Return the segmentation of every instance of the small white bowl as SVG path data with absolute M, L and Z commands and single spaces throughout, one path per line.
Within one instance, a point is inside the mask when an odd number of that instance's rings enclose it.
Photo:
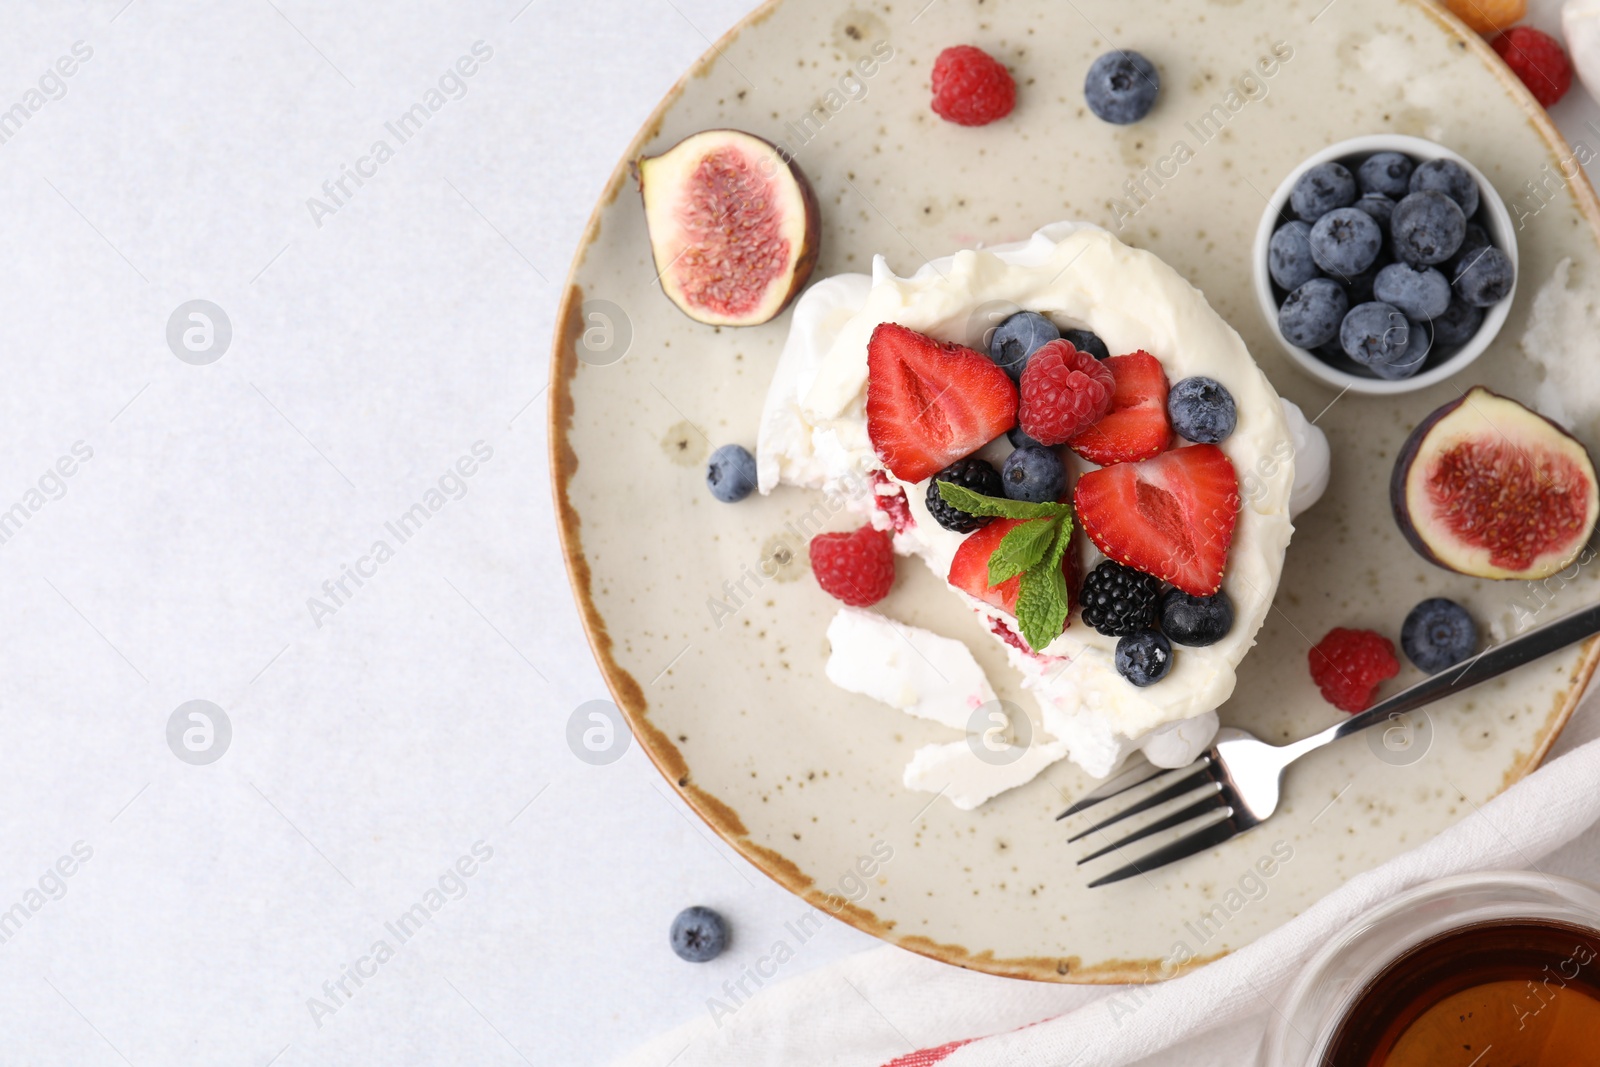
M 1482 225 L 1491 242 L 1505 253 L 1518 273 L 1518 251 L 1511 217 L 1497 190 L 1471 162 L 1454 152 L 1426 139 L 1396 134 L 1374 134 L 1335 143 L 1307 158 L 1280 183 L 1261 218 L 1254 243 L 1253 276 L 1258 302 L 1272 332 L 1295 365 L 1310 376 L 1334 388 L 1373 395 L 1394 395 L 1426 388 L 1461 371 L 1484 352 L 1505 322 L 1515 295 L 1515 277 L 1511 294 L 1487 309 L 1476 335 L 1437 364 L 1430 352 L 1429 366 L 1411 378 L 1392 381 L 1345 371 L 1308 350 L 1290 344 L 1278 330 L 1278 303 L 1268 266 L 1269 241 L 1277 228 L 1292 217 L 1286 206 L 1293 187 L 1308 169 L 1328 161 L 1342 162 L 1354 173 L 1361 159 L 1380 151 L 1398 151 L 1420 163 L 1441 158 L 1459 163 L 1479 185 L 1480 209 L 1474 218 Z

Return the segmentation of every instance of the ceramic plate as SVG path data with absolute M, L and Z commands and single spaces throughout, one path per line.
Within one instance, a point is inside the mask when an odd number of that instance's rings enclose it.
M 702 481 L 709 449 L 729 441 L 754 446 L 761 402 L 786 334 L 788 315 L 757 329 L 712 329 L 687 320 L 658 290 L 628 161 L 707 127 L 738 127 L 784 143 L 811 178 L 822 206 L 821 275 L 867 269 L 878 251 L 902 274 L 955 249 L 1018 239 L 1056 218 L 1086 218 L 1161 256 L 1201 289 L 1244 338 L 1273 383 L 1328 432 L 1335 458 L 1328 495 L 1298 523 L 1275 604 L 1222 718 L 1275 741 L 1300 737 L 1339 718 L 1308 680 L 1307 646 L 1334 625 L 1374 627 L 1394 637 L 1414 602 L 1431 594 L 1458 598 L 1497 637 L 1596 596 L 1589 569 L 1535 585 L 1475 581 L 1430 567 L 1405 546 L 1390 516 L 1386 488 L 1397 445 L 1424 414 L 1476 382 L 1537 405 L 1600 444 L 1596 397 L 1582 393 L 1579 348 L 1600 326 L 1582 288 L 1597 278 L 1596 203 L 1554 127 L 1478 38 L 1418 0 L 1142 2 L 790 0 L 761 8 L 713 49 L 670 94 L 630 147 L 597 207 L 571 275 L 553 355 L 551 422 L 556 503 L 572 581 L 597 658 L 642 747 L 689 804 L 737 850 L 785 887 L 882 939 L 948 962 L 1005 975 L 1082 983 L 1163 978 L 1249 943 L 1341 883 L 1441 831 L 1537 765 L 1595 667 L 1594 645 L 1552 656 L 1434 708 L 1405 747 L 1387 748 L 1379 731 L 1320 751 L 1291 772 L 1279 816 L 1211 853 L 1107 889 L 1091 890 L 1055 814 L 1093 783 L 1067 762 L 969 814 L 900 785 L 902 769 L 918 745 L 954 739 L 947 729 L 836 689 L 824 679 L 825 627 L 836 607 L 808 574 L 801 518 L 848 526 L 818 495 L 791 489 L 729 507 L 712 500 Z M 1382 130 L 1434 138 L 1474 160 L 1522 217 L 1516 304 L 1495 346 L 1462 377 L 1399 399 L 1341 396 L 1297 374 L 1277 348 L 1251 294 L 1250 245 L 1266 196 L 1299 160 L 1329 142 Z M 965 41 L 988 49 L 1016 72 L 1021 104 L 1008 120 L 979 130 L 945 124 L 928 110 L 930 61 L 944 46 Z M 905 560 L 885 614 L 968 642 L 1006 697 L 1032 709 L 969 611 L 919 564 Z M 1163 95 L 1149 119 L 1127 128 L 1102 124 L 1084 108 L 1081 83 L 1090 61 L 1113 46 L 1140 49 L 1161 68 Z M 877 54 L 872 77 L 845 77 L 861 57 Z M 1541 200 L 1522 189 L 1533 179 L 1547 183 Z

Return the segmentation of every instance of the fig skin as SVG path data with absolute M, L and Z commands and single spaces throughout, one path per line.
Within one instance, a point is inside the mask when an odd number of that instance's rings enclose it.
M 758 317 L 736 318 L 707 313 L 686 306 L 663 284 L 662 289 L 675 306 L 692 320 L 710 325 L 751 326 L 764 324 L 781 314 L 807 285 L 820 253 L 821 233 L 819 203 L 810 182 L 793 157 L 786 157 L 771 141 L 749 132 L 730 128 L 715 128 L 692 133 L 661 153 L 640 157 L 631 163 L 630 170 L 639 189 L 641 201 L 646 203 L 648 231 L 648 204 L 646 190 L 650 163 L 668 156 L 688 142 L 697 138 L 706 139 L 708 152 L 720 137 L 726 143 L 742 140 L 762 144 L 787 168 L 799 197 L 799 205 L 804 221 L 804 231 L 790 272 L 788 289 L 767 314 L 765 306 Z M 664 275 L 671 265 L 661 263 L 653 237 L 651 241 L 652 259 L 659 273 Z M 770 181 L 782 182 L 782 175 L 775 170 L 767 176 Z
M 1403 443 L 1396 457 L 1389 490 L 1391 507 L 1399 530 L 1414 550 L 1427 561 L 1446 570 L 1474 577 L 1502 580 L 1537 580 L 1564 570 L 1582 553 L 1594 531 L 1593 500 L 1597 487 L 1594 465 L 1586 447 L 1564 428 L 1515 400 L 1479 386 L 1475 386 L 1459 398 L 1440 407 L 1424 418 Z M 1565 440 L 1584 458 L 1591 493 L 1590 520 L 1582 535 L 1571 540 L 1570 551 L 1559 557 L 1552 557 L 1523 571 L 1512 572 L 1496 567 L 1488 572 L 1470 569 L 1441 556 L 1417 528 L 1407 496 L 1406 488 L 1413 466 L 1422 455 L 1430 434 L 1440 422 L 1479 397 L 1486 403 L 1513 405 L 1547 427 L 1552 440 Z

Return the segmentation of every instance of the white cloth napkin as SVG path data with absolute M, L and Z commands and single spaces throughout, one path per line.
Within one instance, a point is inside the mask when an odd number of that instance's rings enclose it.
M 1182 979 L 1144 987 L 1066 986 L 1011 980 L 966 971 L 886 946 L 769 988 L 717 1025 L 704 1019 L 666 1035 L 617 1062 L 616 1067 L 1009 1067 L 1106 1067 L 1135 1063 L 1148 1067 L 1234 1067 L 1253 1062 L 1267 1019 L 1310 954 L 1365 910 L 1412 886 L 1448 875 L 1479 870 L 1530 868 L 1600 821 L 1600 750 L 1591 695 L 1568 728 L 1563 754 L 1432 841 L 1348 882 L 1290 922 L 1245 948 Z

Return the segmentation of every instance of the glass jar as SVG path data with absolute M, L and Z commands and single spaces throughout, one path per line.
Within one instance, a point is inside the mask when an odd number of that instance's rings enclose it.
M 1600 891 L 1575 881 L 1534 872 L 1482 872 L 1448 877 L 1416 887 L 1368 911 L 1335 936 L 1312 957 L 1291 988 L 1286 1004 L 1271 1018 L 1259 1061 L 1266 1067 L 1319 1067 L 1348 1013 L 1372 983 L 1399 957 L 1421 944 L 1466 927 L 1515 920 L 1531 920 L 1583 928 L 1600 938 Z

